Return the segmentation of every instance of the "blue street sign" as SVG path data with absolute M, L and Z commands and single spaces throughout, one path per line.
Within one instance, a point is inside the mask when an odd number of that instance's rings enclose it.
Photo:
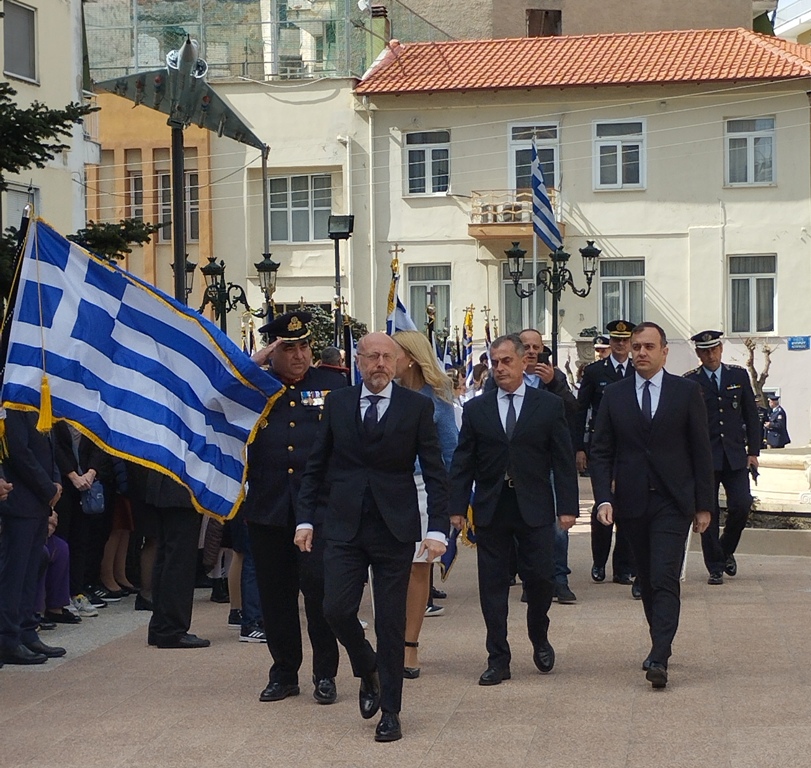
M 787 338 L 787 349 L 791 351 L 808 350 L 811 346 L 811 337 L 807 336 L 793 336 Z

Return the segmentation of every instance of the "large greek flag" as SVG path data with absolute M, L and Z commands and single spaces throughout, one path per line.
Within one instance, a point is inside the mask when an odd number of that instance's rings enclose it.
M 548 194 L 538 156 L 535 142 L 533 140 L 532 147 L 531 175 L 532 197 L 532 218 L 534 232 L 547 246 L 551 251 L 555 251 L 562 246 L 562 238 L 556 223 L 553 209 Z
M 1 399 L 6 407 L 40 411 L 40 419 L 51 404 L 54 418 L 68 421 L 107 452 L 162 472 L 188 487 L 196 509 L 225 519 L 234 513 L 243 497 L 247 447 L 283 386 L 255 363 L 208 320 L 130 274 L 90 254 L 38 220 L 31 222 L 21 266 Z
M 417 330 L 417 327 L 406 308 L 402 303 L 397 292 L 399 280 L 399 275 L 393 274 L 388 299 L 386 329 L 387 335 L 393 335 L 396 331 L 405 330 Z

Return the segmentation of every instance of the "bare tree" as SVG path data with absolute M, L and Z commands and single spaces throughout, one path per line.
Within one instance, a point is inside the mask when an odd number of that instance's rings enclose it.
M 764 362 L 760 374 L 755 366 L 755 352 L 757 348 L 757 341 L 750 337 L 743 340 L 743 342 L 748 351 L 748 356 L 746 362 L 746 367 L 750 376 L 751 383 L 756 396 L 758 396 L 761 404 L 765 405 L 766 399 L 764 395 L 763 388 L 768 377 L 771 363 L 771 356 L 772 348 L 768 343 L 763 343 L 762 348 Z

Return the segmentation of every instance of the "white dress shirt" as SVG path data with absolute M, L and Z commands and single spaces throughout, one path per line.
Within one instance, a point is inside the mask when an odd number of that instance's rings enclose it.
M 506 433 L 506 421 L 509 404 L 509 400 L 507 392 L 499 388 L 498 391 L 497 401 L 501 423 Z M 521 409 L 526 390 L 527 383 L 523 382 L 513 394 L 513 404 L 517 422 Z
M 613 354 L 609 356 L 609 360 L 615 372 L 618 365 L 622 366 L 622 373 L 623 378 L 627 370 L 630 363 L 630 359 L 628 358 L 623 362 L 621 363 L 614 358 Z
M 392 382 L 388 382 L 390 383 L 381 391 L 377 393 L 373 393 L 363 384 L 361 389 L 360 400 L 360 411 L 361 421 L 363 421 L 365 414 L 369 407 L 370 403 L 367 396 L 377 396 L 383 399 L 377 400 L 377 408 L 378 422 L 382 419 L 389 405 L 392 396 L 393 386 Z
M 645 382 L 650 380 L 651 411 L 651 417 L 655 416 L 657 410 L 661 392 L 664 369 L 661 369 L 649 380 L 644 379 L 638 372 L 635 375 L 636 395 L 638 404 L 642 409 L 642 398 Z

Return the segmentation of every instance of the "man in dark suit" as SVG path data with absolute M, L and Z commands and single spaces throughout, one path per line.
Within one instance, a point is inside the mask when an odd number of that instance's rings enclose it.
M 724 572 L 733 577 L 738 572 L 734 554 L 750 513 L 752 501 L 749 482 L 749 471 L 757 471 L 761 439 L 761 426 L 753 391 L 747 371 L 741 367 L 722 363 L 722 331 L 706 330 L 691 337 L 702 365 L 684 374 L 685 378 L 695 381 L 701 386 L 707 412 L 715 479 L 715 500 L 711 522 L 701 538 L 705 565 L 709 573 L 708 584 L 722 585 Z M 723 535 L 719 536 L 719 515 L 718 493 L 720 485 L 724 487 L 727 503 L 727 511 Z
M 400 347 L 382 332 L 363 336 L 358 346 L 358 361 L 364 384 L 334 391 L 327 397 L 321 425 L 312 448 L 296 504 L 297 529 L 294 541 L 304 553 L 313 550 L 313 526 L 318 521 L 319 491 L 324 482 L 330 485 L 329 498 L 323 521 L 325 594 L 324 613 L 340 642 L 346 647 L 355 676 L 360 678 L 359 703 L 362 717 L 369 719 L 383 709 L 375 734 L 376 741 L 393 741 L 402 737 L 399 715 L 402 695 L 407 590 L 415 543 L 421 539 L 421 526 L 414 475 L 415 460 L 419 459 L 427 492 L 428 530 L 419 554 L 427 550 L 429 563 L 444 553 L 449 525 L 447 510 L 447 480 L 433 418 L 433 402 L 423 395 L 392 383 Z M 369 565 L 373 575 L 377 654 L 365 637 L 357 616 Z
M 527 386 L 524 380 L 525 350 L 519 336 L 511 335 L 497 338 L 490 347 L 491 368 L 497 388 L 465 404 L 459 442 L 451 467 L 451 522 L 459 529 L 466 513 L 474 480 L 476 485 L 472 504 L 477 543 L 480 602 L 487 630 L 488 667 L 480 678 L 479 685 L 495 685 L 510 677 L 511 654 L 507 638 L 508 597 L 510 580 L 509 559 L 512 546 L 517 545 L 518 570 L 526 590 L 528 635 L 533 646 L 533 660 L 542 674 L 551 672 L 556 657 L 548 638 L 548 612 L 554 592 L 554 544 L 556 516 L 561 529 L 569 530 L 579 513 L 577 476 L 564 404 L 559 396 Z
M 608 526 L 616 520 L 619 527 L 626 529 L 634 553 L 645 614 L 653 647 L 642 665 L 653 688 L 665 688 L 668 678 L 667 667 L 680 613 L 680 571 L 691 520 L 695 531 L 703 532 L 709 524 L 713 502 L 712 458 L 705 409 L 700 387 L 696 383 L 667 373 L 664 368 L 668 350 L 664 329 L 652 322 L 638 324 L 631 335 L 631 347 L 636 374 L 606 387 L 600 407 L 591 452 L 591 479 L 600 522 Z
M 12 484 L 6 500 L 0 506 L 0 663 L 20 665 L 41 664 L 49 658 L 66 655 L 65 649 L 44 644 L 37 635 L 37 621 L 34 617 L 38 576 L 48 532 L 48 519 L 61 494 L 60 475 L 55 463 L 53 450 L 48 436 L 36 431 L 37 413 L 8 410 L 5 417 L 8 455 L 3 464 L 6 479 Z M 10 488 L 4 481 L 0 487 L 0 498 Z
M 630 349 L 630 337 L 635 324 L 624 320 L 616 320 L 606 324 L 609 335 L 610 355 L 584 367 L 581 385 L 578 391 L 578 424 L 575 440 L 577 467 L 580 472 L 588 468 L 588 453 L 592 440 L 597 415 L 604 390 L 609 385 L 624 378 L 633 376 L 633 364 L 629 357 Z M 604 582 L 606 575 L 605 569 L 611 547 L 613 526 L 605 526 L 598 521 L 594 507 L 591 516 L 591 546 L 593 563 L 590 577 L 596 582 Z M 636 570 L 630 545 L 624 533 L 618 528 L 612 560 L 614 583 L 632 584 Z M 633 596 L 638 599 L 638 585 L 634 583 Z
M 278 701 L 300 693 L 298 675 L 303 659 L 302 640 L 299 613 L 299 591 L 303 593 L 308 633 L 313 651 L 313 696 L 319 704 L 332 704 L 337 696 L 335 681 L 339 658 L 337 639 L 323 616 L 324 583 L 323 576 L 324 537 L 320 534 L 327 498 L 325 488 L 319 495 L 313 521 L 316 527 L 312 553 L 301 553 L 293 543 L 295 530 L 295 504 L 306 464 L 321 418 L 327 394 L 332 390 L 346 387 L 346 378 L 333 370 L 312 367 L 310 312 L 296 311 L 281 315 L 259 330 L 269 336 L 272 343 L 252 356 L 259 365 L 269 363 L 272 373 L 288 388 L 271 410 L 248 450 L 248 494 L 240 510 L 247 522 L 255 565 L 268 649 L 273 659 L 268 682 L 259 697 L 262 702 Z

